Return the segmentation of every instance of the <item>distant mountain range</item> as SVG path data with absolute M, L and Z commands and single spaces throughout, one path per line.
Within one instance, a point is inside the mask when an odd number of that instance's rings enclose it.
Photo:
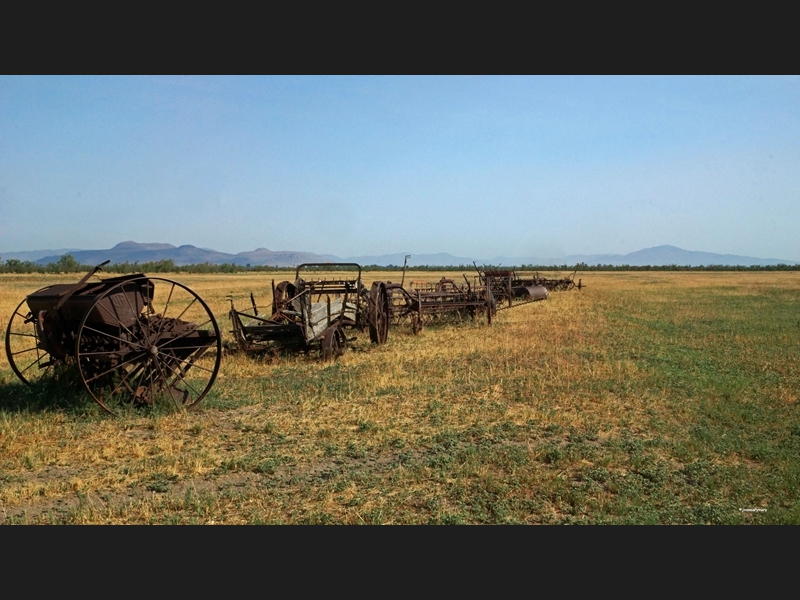
M 515 257 L 496 256 L 490 259 L 482 259 L 470 257 L 459 257 L 446 253 L 414 255 L 410 253 L 360 256 L 340 259 L 332 255 L 322 255 L 332 261 L 339 260 L 384 266 L 391 265 L 403 265 L 405 256 L 411 254 L 408 260 L 408 266 L 435 266 L 470 265 L 474 262 L 480 265 L 509 266 L 534 265 L 540 266 L 555 265 L 574 265 L 580 263 L 595 265 L 663 266 L 668 265 L 691 266 L 716 265 L 735 266 L 765 266 L 783 264 L 800 264 L 796 261 L 770 258 L 766 259 L 744 256 L 685 250 L 671 245 L 663 245 L 626 254 L 572 255 L 554 258 L 530 257 L 531 256 Z
M 93 265 L 109 260 L 113 263 L 153 262 L 172 259 L 177 266 L 208 263 L 215 264 L 228 263 L 238 265 L 256 265 L 292 266 L 306 262 L 330 262 L 319 255 L 307 252 L 285 251 L 271 251 L 265 248 L 259 248 L 253 251 L 231 254 L 189 245 L 176 246 L 163 243 L 140 243 L 126 240 L 107 250 L 62 250 L 0 253 L 0 259 L 31 260 L 37 264 L 44 265 L 58 261 L 63 254 L 71 254 L 76 261 L 82 264 Z
M 0 253 L 0 260 L 17 259 L 43 265 L 58 261 L 63 254 L 71 254 L 78 263 L 93 265 L 109 260 L 113 263 L 155 262 L 162 260 L 172 260 L 179 266 L 204 263 L 287 267 L 309 262 L 355 262 L 363 265 L 402 266 L 406 255 L 410 255 L 408 262 L 409 266 L 447 266 L 470 265 L 474 262 L 480 265 L 511 266 L 530 265 L 574 265 L 579 263 L 608 265 L 655 266 L 673 265 L 684 266 L 719 265 L 734 266 L 765 266 L 781 264 L 800 264 L 796 261 L 771 258 L 766 259 L 743 256 L 684 250 L 674 246 L 666 245 L 649 248 L 626 254 L 573 255 L 556 258 L 498 256 L 490 259 L 455 256 L 447 253 L 427 254 L 398 253 L 394 254 L 358 256 L 343 258 L 328 254 L 321 255 L 303 251 L 273 251 L 263 248 L 236 254 L 225 253 L 189 245 L 176 246 L 164 243 L 140 243 L 126 240 L 107 250 L 90 250 L 68 249 Z

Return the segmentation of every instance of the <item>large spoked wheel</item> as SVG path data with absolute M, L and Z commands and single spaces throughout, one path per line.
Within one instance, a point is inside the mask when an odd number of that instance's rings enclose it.
M 372 284 L 370 295 L 370 308 L 369 331 L 371 342 L 382 345 L 387 342 L 390 317 L 389 297 L 385 284 L 381 282 L 376 282 Z
M 97 298 L 82 320 L 77 333 L 76 360 L 81 379 L 92 397 L 108 412 L 118 415 L 140 406 L 170 406 L 181 410 L 193 408 L 206 396 L 218 374 L 222 353 L 220 332 L 214 316 L 203 300 L 189 288 L 172 280 L 150 277 L 142 277 L 123 282 L 111 288 Z
M 343 355 L 346 344 L 346 338 L 341 328 L 337 325 L 330 327 L 324 331 L 322 341 L 322 356 L 325 361 L 333 360 L 337 357 Z
M 17 306 L 9 321 L 6 332 L 5 345 L 7 359 L 11 368 L 22 382 L 29 385 L 46 376 L 52 375 L 55 366 L 64 362 L 52 356 L 42 348 L 40 342 L 36 328 L 35 317 L 28 308 L 26 299 Z

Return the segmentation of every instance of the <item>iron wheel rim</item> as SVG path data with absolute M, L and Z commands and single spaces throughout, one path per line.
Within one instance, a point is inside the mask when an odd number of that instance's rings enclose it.
M 389 303 L 389 296 L 385 284 L 376 282 L 372 286 L 370 294 L 370 308 L 371 316 L 369 326 L 370 339 L 372 342 L 380 345 L 385 344 L 388 338 L 389 322 L 391 317 Z
M 140 405 L 162 406 L 166 403 L 171 409 L 186 410 L 194 408 L 207 395 L 218 375 L 222 354 L 222 340 L 216 318 L 202 298 L 185 285 L 169 279 L 144 276 L 121 282 L 99 295 L 81 321 L 76 337 L 75 360 L 81 380 L 91 397 L 107 412 L 117 416 Z M 135 323 L 126 325 L 101 303 L 120 291 L 132 312 L 138 315 Z M 125 288 L 145 284 L 143 313 L 133 308 Z M 96 312 L 117 320 L 121 329 L 116 333 L 90 323 L 90 317 Z M 169 290 L 163 303 L 156 296 L 156 282 L 167 284 Z M 207 343 L 194 342 L 193 332 L 206 332 Z M 213 350 L 215 355 L 211 366 L 206 355 Z M 200 317 L 196 322 L 182 320 L 186 317 Z M 98 343 L 106 349 L 97 349 Z
M 9 320 L 6 330 L 5 343 L 6 357 L 12 370 L 23 383 L 29 386 L 47 376 L 53 373 L 55 363 L 60 362 L 39 346 L 39 339 L 32 312 L 28 310 L 24 316 L 19 310 L 27 303 L 27 296 L 16 307 Z M 29 325 L 29 333 L 25 333 L 25 325 Z M 34 293 L 45 290 L 52 286 L 47 286 Z M 25 342 L 22 338 L 30 339 L 30 342 Z M 39 365 L 37 369 L 31 370 L 35 365 Z M 20 368 L 20 362 L 26 366 Z M 33 378 L 33 372 L 39 375 Z M 12 339 L 18 340 L 12 343 Z
M 322 342 L 322 356 L 324 361 L 334 360 L 343 354 L 346 344 L 346 338 L 342 330 L 339 326 L 334 326 L 324 330 Z

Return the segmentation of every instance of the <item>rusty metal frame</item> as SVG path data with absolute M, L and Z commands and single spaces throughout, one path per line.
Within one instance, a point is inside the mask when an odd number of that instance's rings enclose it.
M 28 295 L 20 304 L 10 318 L 6 332 L 6 352 L 11 368 L 26 385 L 50 375 L 57 366 L 76 370 L 87 391 L 108 413 L 117 414 L 123 407 L 153 403 L 163 395 L 180 408 L 191 409 L 205 397 L 218 375 L 221 356 L 221 336 L 213 314 L 201 298 L 184 285 L 167 279 L 149 277 L 141 273 L 103 279 L 89 284 L 89 280 L 107 261 L 95 267 L 77 283 L 52 285 Z M 170 291 L 162 296 L 166 301 L 156 305 L 154 291 L 157 283 Z M 184 320 L 184 315 L 196 304 L 194 314 L 206 320 L 197 323 Z M 216 350 L 213 367 L 199 365 L 200 359 Z M 187 376 L 191 370 L 193 379 L 191 384 Z
M 467 319 L 472 320 L 481 315 L 485 316 L 489 325 L 497 309 L 495 300 L 491 290 L 485 286 L 470 283 L 465 276 L 466 284 L 460 285 L 453 280 L 444 277 L 436 283 L 420 282 L 411 282 L 409 289 L 400 284 L 386 283 L 387 291 L 389 295 L 390 317 L 394 325 L 410 324 L 414 333 L 418 333 L 427 325 L 448 322 L 461 322 Z
M 269 316 L 259 314 L 255 300 L 251 292 L 252 313 L 237 310 L 231 296 L 229 316 L 236 345 L 230 349 L 253 353 L 291 351 L 309 352 L 314 349 L 320 349 L 324 359 L 333 358 L 342 354 L 348 340 L 344 329 L 356 329 L 362 331 L 369 327 L 372 341 L 381 344 L 386 342 L 388 331 L 388 309 L 380 309 L 382 288 L 366 289 L 362 282 L 360 265 L 356 263 L 303 263 L 296 268 L 294 282 L 282 281 L 277 286 L 272 282 L 273 298 L 272 311 Z M 354 277 L 326 278 L 318 276 L 319 271 L 344 270 L 355 267 L 357 273 Z M 317 270 L 317 275 L 300 277 L 303 270 Z

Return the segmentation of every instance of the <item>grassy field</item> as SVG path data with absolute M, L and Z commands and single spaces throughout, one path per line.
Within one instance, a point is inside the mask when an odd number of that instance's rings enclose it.
M 499 312 L 490 327 L 484 321 L 427 328 L 417 337 L 407 328 L 391 328 L 386 346 L 371 346 L 366 332 L 333 364 L 303 355 L 269 359 L 228 354 L 210 395 L 192 413 L 147 413 L 121 418 L 108 417 L 84 392 L 47 379 L 29 388 L 18 383 L 3 354 L 0 360 L 0 523 L 438 523 L 800 523 L 800 310 L 800 273 L 582 273 L 585 290 L 551 294 L 547 300 Z M 268 306 L 271 274 L 166 275 L 190 286 L 207 301 L 227 335 L 228 293 L 245 309 L 251 289 L 261 305 Z M 0 313 L 4 325 L 20 299 L 46 284 L 77 281 L 78 276 L 1 276 Z M 411 273 L 411 280 L 437 281 L 441 273 Z M 399 274 L 371 273 L 364 278 L 398 280 Z

